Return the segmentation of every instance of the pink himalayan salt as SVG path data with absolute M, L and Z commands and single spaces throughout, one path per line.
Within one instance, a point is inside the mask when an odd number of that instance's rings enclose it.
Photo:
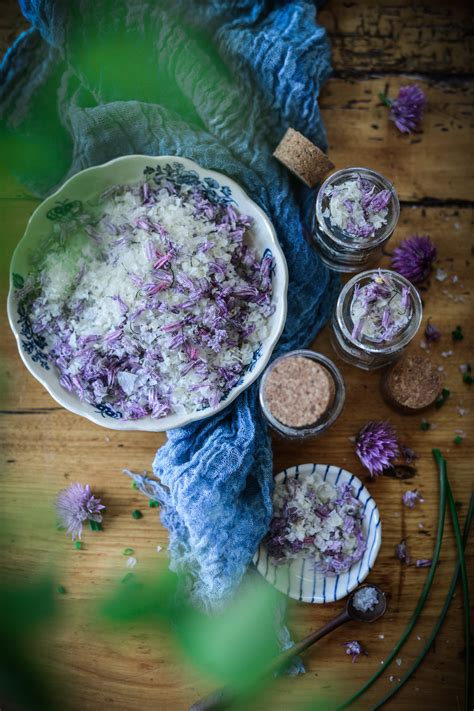
M 274 366 L 268 375 L 265 385 L 265 398 L 270 412 L 278 421 L 287 426 L 296 428 L 310 426 L 316 424 L 327 411 L 333 402 L 335 391 L 335 386 L 333 378 L 326 368 L 313 360 L 302 356 L 294 356 L 282 360 Z

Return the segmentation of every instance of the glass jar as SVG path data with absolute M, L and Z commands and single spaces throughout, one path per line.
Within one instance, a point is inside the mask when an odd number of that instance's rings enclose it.
M 418 331 L 422 318 L 422 303 L 418 292 L 412 283 L 399 274 L 390 270 L 372 269 L 355 276 L 346 283 L 339 295 L 332 321 L 331 341 L 335 351 L 342 360 L 365 370 L 372 370 L 384 367 L 399 357 Z M 377 280 L 382 280 L 379 284 L 387 284 L 386 293 L 381 301 L 382 307 L 377 306 L 377 318 L 373 300 L 368 307 L 361 306 L 361 301 L 367 301 L 372 293 L 367 288 L 372 289 Z M 389 336 L 381 337 L 380 331 L 383 327 Z M 384 312 L 388 315 L 383 326 Z M 369 308 L 369 315 L 364 312 L 364 308 Z M 407 307 L 403 311 L 404 301 Z
M 384 176 L 368 168 L 350 167 L 335 172 L 327 178 L 318 191 L 312 221 L 311 242 L 323 261 L 333 270 L 341 272 L 352 272 L 359 271 L 374 261 L 380 254 L 383 246 L 390 238 L 398 222 L 400 211 L 399 199 L 393 186 Z M 378 200 L 385 198 L 383 208 L 376 209 L 377 200 L 373 201 L 383 191 L 389 191 L 383 193 Z M 358 182 L 355 195 L 363 196 L 361 200 L 354 197 L 354 181 Z M 353 198 L 344 200 L 344 196 L 353 194 Z
M 339 370 L 331 360 L 322 354 L 309 350 L 294 350 L 275 359 L 265 370 L 260 382 L 259 391 L 259 397 L 261 409 L 270 427 L 281 436 L 291 439 L 302 439 L 317 436 L 330 427 L 335 421 L 342 411 L 345 399 L 345 387 L 343 378 Z M 288 406 L 298 409 L 301 404 L 301 398 L 311 396 L 311 389 L 314 389 L 315 401 L 318 399 L 318 379 L 320 375 L 323 379 L 322 385 L 329 386 L 329 395 L 326 408 L 314 422 L 309 422 L 296 426 L 282 422 L 275 415 L 275 408 L 270 396 L 268 387 L 272 377 L 279 365 L 294 358 L 307 359 L 320 366 L 319 374 L 311 373 L 311 380 L 306 380 L 305 386 L 300 388 L 295 380 L 296 397 L 291 400 Z M 285 407 L 285 399 L 289 393 L 282 395 L 283 400 L 278 404 Z

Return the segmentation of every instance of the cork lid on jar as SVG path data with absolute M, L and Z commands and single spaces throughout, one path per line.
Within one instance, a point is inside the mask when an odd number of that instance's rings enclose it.
M 260 400 L 263 411 L 271 426 L 281 433 L 290 436 L 303 436 L 317 433 L 333 422 L 342 408 L 344 397 L 344 387 L 341 375 L 332 362 L 324 356 L 310 351 L 294 351 L 279 358 L 269 366 L 262 379 L 260 390 Z

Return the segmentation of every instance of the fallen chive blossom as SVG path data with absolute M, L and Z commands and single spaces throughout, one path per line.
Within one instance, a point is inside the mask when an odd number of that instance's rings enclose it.
M 395 429 L 390 423 L 382 421 L 370 421 L 359 432 L 356 436 L 356 453 L 364 467 L 367 469 L 372 477 L 376 477 L 391 466 L 401 450 L 400 449 Z
M 398 97 L 394 100 L 389 99 L 386 95 L 381 94 L 380 97 L 384 104 L 390 107 L 389 119 L 393 121 L 400 132 L 405 133 L 413 132 L 418 126 L 422 119 L 426 105 L 426 97 L 424 92 L 416 85 L 400 87 Z
M 85 521 L 99 525 L 102 520 L 102 511 L 106 507 L 100 503 L 100 499 L 94 496 L 89 485 L 84 486 L 79 483 L 74 483 L 59 493 L 56 502 L 56 511 L 60 522 L 71 535 L 73 540 L 81 538 L 83 526 Z
M 377 191 L 376 186 L 369 180 L 358 175 L 356 179 L 349 179 L 337 185 L 329 185 L 326 189 L 323 197 L 329 198 L 328 206 L 322 215 L 329 219 L 332 226 L 359 240 L 364 240 L 373 237 L 378 230 L 387 224 L 388 206 L 392 198 L 392 194 L 390 190 L 385 189 Z
M 417 559 L 415 562 L 415 566 L 418 568 L 430 568 L 432 565 L 432 560 L 430 559 Z
M 433 343 L 439 341 L 442 335 L 441 331 L 436 326 L 432 324 L 429 319 L 424 333 L 425 337 L 428 342 Z
M 395 550 L 395 557 L 402 562 L 409 566 L 411 562 L 411 558 L 409 552 L 406 539 L 402 539 L 400 543 L 396 545 Z
M 49 361 L 55 366 L 61 386 L 94 407 L 107 407 L 127 421 L 147 417 L 159 419 L 173 413 L 192 412 L 218 405 L 244 376 L 268 330 L 268 320 L 276 308 L 272 300 L 272 255 L 257 255 L 247 244 L 252 219 L 197 185 L 182 182 L 173 186 L 169 180 L 157 175 L 149 182 L 136 185 L 123 185 L 105 193 L 70 219 L 55 223 L 43 253 L 30 277 L 34 284 L 27 294 L 21 294 L 32 332 L 45 340 Z
M 463 340 L 464 336 L 462 329 L 463 328 L 459 325 L 458 324 L 452 332 L 452 340 L 454 341 L 458 341 Z
M 363 647 L 358 640 L 354 640 L 344 643 L 343 645 L 346 649 L 346 654 L 352 657 L 352 663 L 354 663 L 361 654 L 365 654 L 367 657 L 368 653 Z
M 403 494 L 402 499 L 403 504 L 408 508 L 413 509 L 417 503 L 424 503 L 424 499 L 417 490 L 408 490 Z
M 405 463 L 409 465 L 413 463 L 418 457 L 417 453 L 411 448 L 403 445 L 401 445 L 400 448 L 401 455 L 402 455 L 405 461 Z
M 425 281 L 431 272 L 432 264 L 437 255 L 437 250 L 435 246 L 428 235 L 414 235 L 402 241 L 394 250 L 391 263 L 391 268 L 413 283 L 417 284 Z

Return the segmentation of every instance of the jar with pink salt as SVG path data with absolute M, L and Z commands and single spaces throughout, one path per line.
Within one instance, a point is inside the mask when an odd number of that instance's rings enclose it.
M 299 439 L 317 436 L 333 424 L 341 412 L 345 401 L 345 386 L 341 373 L 332 361 L 324 355 L 308 350 L 295 350 L 281 356 L 274 360 L 266 369 L 260 382 L 259 398 L 262 411 L 270 427 L 285 438 Z
M 379 256 L 383 246 L 390 238 L 397 224 L 400 212 L 399 199 L 393 186 L 384 176 L 368 168 L 351 167 L 332 173 L 321 186 L 317 194 L 313 217 L 311 241 L 323 261 L 333 270 L 341 272 L 354 272 L 362 269 L 371 263 Z

